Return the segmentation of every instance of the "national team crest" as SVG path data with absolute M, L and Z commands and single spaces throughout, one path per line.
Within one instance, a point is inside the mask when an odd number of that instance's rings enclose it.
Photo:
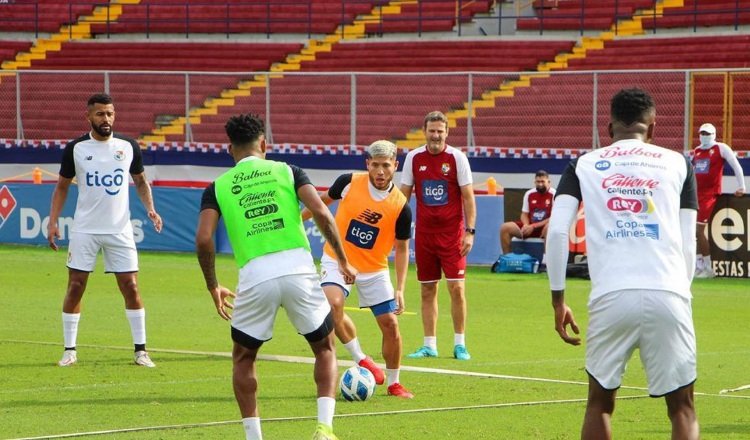
M 118 161 L 120 161 L 124 160 L 125 156 L 125 154 L 123 150 L 116 150 L 114 154 L 114 159 Z
M 446 175 L 450 172 L 451 168 L 449 163 L 443 163 L 441 167 L 441 172 L 445 175 Z
M 10 191 L 7 186 L 4 185 L 0 190 L 0 228 L 2 227 L 11 214 L 15 208 L 17 204 L 17 202 Z

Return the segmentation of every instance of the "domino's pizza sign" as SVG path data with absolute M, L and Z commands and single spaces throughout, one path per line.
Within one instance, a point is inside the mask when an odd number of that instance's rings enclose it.
M 5 223 L 12 213 L 17 205 L 17 202 L 10 190 L 5 184 L 0 190 L 0 228 L 2 228 Z

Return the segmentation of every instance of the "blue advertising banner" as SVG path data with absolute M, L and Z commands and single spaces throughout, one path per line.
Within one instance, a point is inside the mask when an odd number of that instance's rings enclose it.
M 200 204 L 201 189 L 153 188 L 154 202 L 164 221 L 164 227 L 161 233 L 156 233 L 134 189 L 132 185 L 130 189 L 131 211 L 131 221 L 133 225 L 135 241 L 139 249 L 167 251 L 194 251 L 194 236 Z M 47 231 L 50 202 L 55 185 L 49 184 L 7 184 L 0 187 L 0 242 L 24 244 L 47 245 Z M 72 225 L 78 191 L 76 185 L 71 185 L 67 199 L 58 221 L 61 235 L 58 245 L 67 246 Z
M 130 189 L 131 216 L 136 244 L 140 250 L 174 251 L 192 252 L 195 248 L 194 240 L 199 212 L 202 189 L 152 187 L 155 204 L 164 222 L 162 233 L 156 233 L 132 185 Z M 55 186 L 51 184 L 32 185 L 34 184 L 0 184 L 0 243 L 11 243 L 35 245 L 47 245 L 47 230 L 50 201 Z M 500 253 L 498 230 L 504 218 L 503 196 L 477 196 L 477 219 L 475 245 L 468 258 L 469 264 L 492 264 Z M 74 215 L 77 187 L 72 185 L 59 220 L 61 237 L 58 243 L 62 246 L 67 246 Z M 322 254 L 323 238 L 312 220 L 305 223 L 313 254 L 318 259 Z M 217 233 L 217 252 L 231 253 L 224 226 L 220 224 Z M 411 241 L 411 252 L 413 260 L 413 240 Z M 413 198 L 410 206 L 415 209 Z M 335 212 L 335 204 L 330 208 Z

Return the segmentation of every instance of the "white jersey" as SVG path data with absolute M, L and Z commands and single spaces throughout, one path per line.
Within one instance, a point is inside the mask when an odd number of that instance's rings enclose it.
M 682 154 L 636 140 L 622 140 L 604 148 L 587 153 L 571 163 L 564 173 L 557 189 L 557 195 L 568 194 L 584 202 L 585 230 L 589 269 L 592 282 L 591 301 L 609 292 L 627 289 L 667 290 L 690 299 L 690 279 L 683 252 L 680 224 L 680 209 L 697 209 L 695 179 L 692 166 Z
M 66 178 L 77 177 L 78 195 L 72 231 L 93 234 L 113 234 L 131 231 L 129 204 L 129 174 L 141 174 L 144 170 L 140 148 L 134 140 L 114 134 L 106 141 L 97 141 L 89 133 L 67 144 L 62 159 L 60 175 Z

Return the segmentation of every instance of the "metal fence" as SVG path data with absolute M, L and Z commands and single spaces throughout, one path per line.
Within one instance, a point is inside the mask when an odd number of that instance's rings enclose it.
M 719 139 L 740 150 L 750 150 L 750 68 L 718 71 L 698 70 L 530 73 L 307 73 L 226 73 L 91 71 L 21 71 L 0 73 L 0 139 L 70 139 L 89 129 L 85 117 L 85 102 L 91 94 L 104 91 L 113 95 L 117 111 L 116 131 L 148 141 L 225 143 L 224 123 L 232 114 L 252 112 L 265 118 L 269 137 L 273 143 L 366 145 L 378 138 L 394 139 L 402 146 L 415 146 L 423 141 L 420 129 L 424 115 L 433 109 L 445 112 L 451 120 L 449 141 L 454 145 L 514 148 L 590 148 L 608 144 L 609 99 L 618 89 L 632 87 L 647 89 L 655 98 L 657 106 L 656 143 L 672 149 L 685 151 L 697 143 L 697 127 L 707 121 L 717 126 Z

